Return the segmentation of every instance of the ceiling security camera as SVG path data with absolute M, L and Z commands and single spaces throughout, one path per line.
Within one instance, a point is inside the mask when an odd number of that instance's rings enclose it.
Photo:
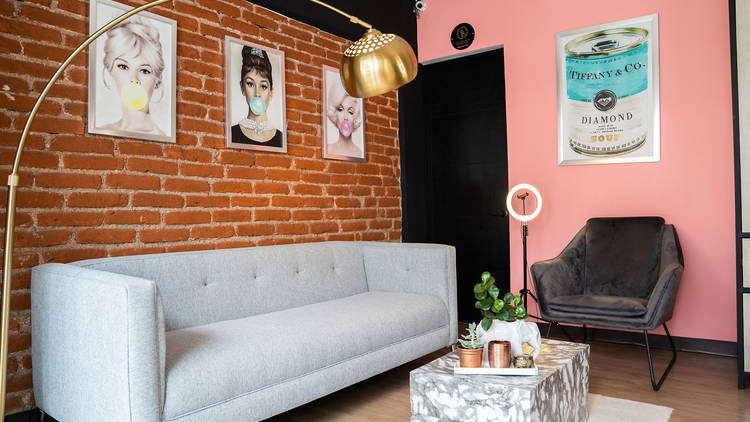
M 424 12 L 426 10 L 427 6 L 425 1 L 416 1 L 415 4 L 415 9 L 420 12 Z

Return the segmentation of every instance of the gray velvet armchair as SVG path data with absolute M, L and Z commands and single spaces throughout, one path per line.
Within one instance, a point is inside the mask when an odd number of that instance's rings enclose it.
M 683 255 L 675 228 L 660 217 L 627 217 L 623 218 L 591 218 L 557 257 L 533 264 L 530 269 L 540 307 L 541 316 L 553 324 L 563 322 L 583 325 L 585 342 L 586 324 L 638 330 L 643 330 L 653 389 L 658 390 L 676 360 L 676 348 L 665 323 L 671 319 L 680 280 L 684 267 Z M 657 384 L 655 380 L 647 332 L 662 325 L 672 346 L 673 357 Z

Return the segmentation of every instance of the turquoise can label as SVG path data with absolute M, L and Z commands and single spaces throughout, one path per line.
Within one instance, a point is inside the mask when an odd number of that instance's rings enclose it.
M 634 26 L 604 28 L 573 37 L 564 43 L 564 76 L 560 75 L 565 84 L 561 93 L 563 100 L 564 135 L 570 149 L 577 154 L 595 157 L 610 157 L 634 152 L 644 146 L 649 138 L 649 127 L 652 117 L 652 111 L 649 105 L 652 100 L 653 88 L 650 78 L 653 72 L 649 30 Z
M 567 96 L 570 100 L 586 102 L 592 102 L 598 94 L 604 91 L 611 91 L 618 100 L 640 93 L 648 88 L 648 79 L 647 75 L 648 63 L 648 41 L 627 50 L 616 54 L 584 57 L 566 56 L 566 74 Z

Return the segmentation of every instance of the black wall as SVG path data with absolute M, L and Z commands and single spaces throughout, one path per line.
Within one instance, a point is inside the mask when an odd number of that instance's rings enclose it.
M 432 186 L 428 178 L 430 163 L 426 160 L 429 155 L 428 146 L 426 141 L 425 120 L 427 116 L 423 99 L 424 89 L 423 66 L 419 64 L 419 71 L 415 80 L 399 89 L 399 127 L 401 170 L 402 208 L 402 242 L 431 242 L 430 231 L 431 227 L 430 214 L 426 206 L 429 201 L 428 187 Z
M 386 0 L 364 1 L 322 0 L 327 3 L 370 24 L 375 28 L 384 33 L 393 33 L 400 36 L 410 43 L 417 55 L 417 47 L 416 17 L 413 12 L 414 0 Z M 308 0 L 255 0 L 251 2 L 301 22 L 314 26 L 332 34 L 354 41 L 360 38 L 367 31 L 363 26 L 352 23 L 345 17 L 323 6 L 313 3 Z

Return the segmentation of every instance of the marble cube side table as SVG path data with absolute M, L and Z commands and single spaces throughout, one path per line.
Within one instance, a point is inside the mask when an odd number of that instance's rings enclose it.
M 452 352 L 410 372 L 411 422 L 488 421 L 529 422 L 566 421 L 575 422 L 588 420 L 587 404 L 589 369 L 589 344 L 543 339 L 542 351 L 535 363 L 540 373 L 535 376 L 503 376 L 453 375 L 453 368 L 458 362 L 458 352 Z

